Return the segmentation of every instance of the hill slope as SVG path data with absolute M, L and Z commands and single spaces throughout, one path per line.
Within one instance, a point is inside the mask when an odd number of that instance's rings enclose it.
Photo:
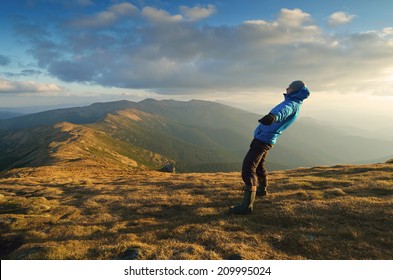
M 105 168 L 114 167 L 119 169 L 133 167 L 137 167 L 142 169 L 148 167 L 152 168 L 164 165 L 168 160 L 161 156 L 135 146 L 128 145 L 107 135 L 106 133 L 96 130 L 91 129 L 85 126 L 68 123 L 59 123 L 53 126 L 38 127 L 30 130 L 21 130 L 9 133 L 2 137 L 0 146 L 4 152 L 0 156 L 0 169 L 9 169 L 21 167 L 56 166 L 82 166 L 85 168 Z
M 393 164 L 374 164 L 376 165 L 318 167 L 272 172 L 270 176 L 271 195 L 266 199 L 256 199 L 254 215 L 248 216 L 231 216 L 227 214 L 228 207 L 239 202 L 241 195 L 240 173 L 173 174 L 136 170 L 87 168 L 76 170 L 70 166 L 51 166 L 15 169 L 0 174 L 0 245 L 1 259 L 387 259 L 392 260 L 393 236 L 393 187 L 392 182 Z
M 68 164 L 79 164 L 88 162 L 93 166 L 106 166 L 110 164 L 119 168 L 131 166 L 136 167 L 146 167 L 152 169 L 157 169 L 169 163 L 175 163 L 178 171 L 240 170 L 240 159 L 243 151 L 238 149 L 238 140 L 243 137 L 227 129 L 215 129 L 182 125 L 156 115 L 149 114 L 135 109 L 129 109 L 106 114 L 104 118 L 92 124 L 81 124 L 61 123 L 51 126 L 45 126 L 8 132 L 1 136 L 0 151 L 0 170 L 8 169 L 17 167 Z M 226 136 L 224 140 L 220 140 L 222 136 Z
M 30 114 L 6 120 L 0 120 L 0 130 L 10 130 L 34 128 L 38 126 L 50 126 L 60 122 L 67 122 L 75 124 L 85 124 L 97 122 L 108 113 L 129 108 L 134 108 L 138 104 L 130 101 L 115 101 L 117 102 L 99 103 L 95 103 L 89 106 L 60 109 L 51 110 L 38 113 Z
M 0 119 L 8 119 L 17 117 L 23 115 L 21 114 L 12 112 L 4 111 L 0 111 Z
M 3 161 L 3 170 L 7 166 L 22 166 L 13 161 L 24 154 L 8 154 L 14 143 L 8 143 L 5 139 L 12 139 L 18 142 L 16 136 L 36 131 L 43 126 L 54 126 L 58 123 L 69 122 L 95 131 L 102 136 L 104 132 L 109 140 L 123 144 L 122 156 L 127 156 L 127 150 L 141 149 L 160 156 L 170 162 L 175 162 L 179 171 L 211 172 L 216 171 L 231 171 L 240 170 L 242 160 L 248 148 L 257 120 L 260 116 L 217 103 L 195 100 L 184 102 L 170 100 L 158 101 L 151 98 L 138 103 L 127 101 L 121 101 L 105 103 L 96 103 L 89 106 L 48 111 L 0 121 L 0 151 Z M 342 131 L 305 119 L 300 119 L 281 136 L 275 148 L 271 151 L 267 161 L 268 168 L 272 170 L 320 165 L 330 165 L 340 163 L 369 163 L 392 154 L 393 142 L 378 140 L 346 134 Z M 156 167 L 158 162 L 145 160 L 141 162 L 136 158 L 129 158 L 143 166 Z M 39 142 L 44 145 L 51 143 L 50 137 L 57 137 L 49 131 L 47 137 L 40 133 L 39 138 L 49 138 Z M 22 147 L 22 151 L 26 154 L 33 151 Z

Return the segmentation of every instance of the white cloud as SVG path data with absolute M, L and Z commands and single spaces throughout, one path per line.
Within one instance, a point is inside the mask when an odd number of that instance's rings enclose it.
M 214 5 L 209 4 L 206 8 L 203 7 L 199 5 L 193 7 L 181 6 L 179 8 L 181 12 L 184 16 L 187 19 L 191 21 L 196 21 L 209 17 L 215 13 L 216 13 L 216 9 Z
M 142 15 L 149 20 L 156 23 L 165 23 L 188 22 L 194 22 L 208 17 L 216 13 L 216 9 L 214 5 L 209 4 L 206 8 L 199 5 L 193 7 L 183 6 L 179 6 L 180 14 L 173 15 L 166 11 L 161 9 L 157 9 L 149 6 L 142 9 Z
M 117 4 L 110 7 L 105 11 L 103 11 L 91 16 L 87 16 L 80 18 L 75 19 L 69 22 L 69 26 L 70 25 L 77 28 L 98 28 L 107 27 L 114 24 L 120 19 L 124 17 L 134 16 L 138 11 L 136 7 L 129 3 L 125 2 L 123 3 Z
M 277 20 L 271 22 L 262 20 L 249 20 L 244 22 L 240 29 L 242 35 L 247 36 L 244 38 L 251 46 L 251 42 L 259 48 L 263 46 L 272 45 L 285 45 L 299 43 L 315 43 L 320 42 L 327 43 L 319 27 L 313 24 L 311 17 L 308 13 L 305 13 L 299 9 L 290 10 L 286 9 L 282 9 Z
M 292 27 L 294 28 L 303 26 L 305 23 L 309 22 L 311 18 L 310 14 L 306 13 L 299 9 L 295 9 L 291 10 L 287 9 L 281 9 L 280 15 L 278 20 L 278 24 L 284 26 Z
M 183 20 L 183 16 L 181 15 L 172 15 L 167 12 L 167 11 L 159 9 L 157 9 L 153 7 L 144 7 L 142 11 L 142 15 L 154 22 L 161 23 L 175 22 L 179 22 Z
M 259 91 L 298 79 L 304 79 L 313 90 L 323 89 L 324 91 L 335 90 L 343 93 L 356 92 L 373 92 L 385 82 L 387 69 L 392 69 L 393 62 L 386 57 L 393 57 L 392 43 L 390 37 L 392 29 L 388 27 L 382 30 L 359 33 L 334 34 L 325 32 L 315 22 L 310 14 L 298 9 L 282 9 L 276 19 L 270 20 L 255 18 L 233 26 L 198 25 L 195 21 L 211 14 L 214 8 L 196 6 L 192 8 L 180 10 L 182 14 L 174 15 L 164 10 L 147 7 L 138 12 L 138 24 L 120 28 L 116 25 L 117 21 L 109 16 L 107 29 L 89 29 L 88 26 L 98 26 L 92 22 L 104 22 L 105 14 L 99 13 L 91 17 L 93 21 L 71 34 L 59 29 L 56 38 L 60 43 L 55 44 L 48 31 L 35 28 L 35 32 L 20 32 L 30 43 L 30 52 L 41 66 L 51 75 L 67 82 L 74 82 L 112 87 L 139 89 L 153 89 L 162 93 L 176 92 L 183 93 L 194 91 L 206 92 L 210 90 L 217 92 L 240 91 Z M 115 5 L 104 11 L 118 17 L 131 15 L 133 8 L 123 3 L 129 12 L 120 13 L 127 10 Z M 370 77 L 382 77 L 379 79 L 370 81 Z M 60 23 L 58 28 L 65 28 Z
M 382 36 L 389 36 L 393 35 L 393 27 L 387 27 L 383 29 L 382 32 Z
M 5 79 L 4 79 L 0 77 L 0 94 L 4 94 L 33 93 L 52 93 L 59 92 L 63 91 L 63 89 L 57 85 L 52 83 L 40 83 L 33 81 L 13 81 Z
M 354 15 L 352 15 L 342 11 L 339 11 L 334 13 L 329 16 L 329 24 L 333 26 L 346 24 L 351 22 L 356 16 Z

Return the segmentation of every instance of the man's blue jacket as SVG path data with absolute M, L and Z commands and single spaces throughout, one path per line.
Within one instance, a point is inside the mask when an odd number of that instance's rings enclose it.
M 275 122 L 270 125 L 264 125 L 261 123 L 257 126 L 254 132 L 254 138 L 264 143 L 269 144 L 275 144 L 278 136 L 287 128 L 294 122 L 298 115 L 303 101 L 310 95 L 310 93 L 307 87 L 302 87 L 299 91 L 288 94 L 284 94 L 285 100 L 279 104 L 270 111 L 270 114 L 272 114 L 276 117 Z

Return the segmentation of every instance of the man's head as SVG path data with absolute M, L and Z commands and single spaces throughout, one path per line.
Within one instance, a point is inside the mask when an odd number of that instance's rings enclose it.
M 294 81 L 289 85 L 287 89 L 287 93 L 297 92 L 302 88 L 306 85 L 305 84 L 304 82 L 300 80 L 295 80 L 297 81 Z

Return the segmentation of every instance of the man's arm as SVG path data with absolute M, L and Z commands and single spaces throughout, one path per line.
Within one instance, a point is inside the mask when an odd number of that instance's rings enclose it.
M 264 125 L 271 125 L 272 123 L 276 121 L 276 119 L 275 115 L 274 115 L 270 113 L 267 115 L 266 115 L 262 118 L 258 120 L 258 121 Z
M 272 109 L 268 115 L 266 115 L 258 121 L 263 124 L 266 125 L 270 125 L 275 122 L 279 122 L 284 120 L 293 114 L 295 110 L 291 105 L 292 104 L 284 101 Z

